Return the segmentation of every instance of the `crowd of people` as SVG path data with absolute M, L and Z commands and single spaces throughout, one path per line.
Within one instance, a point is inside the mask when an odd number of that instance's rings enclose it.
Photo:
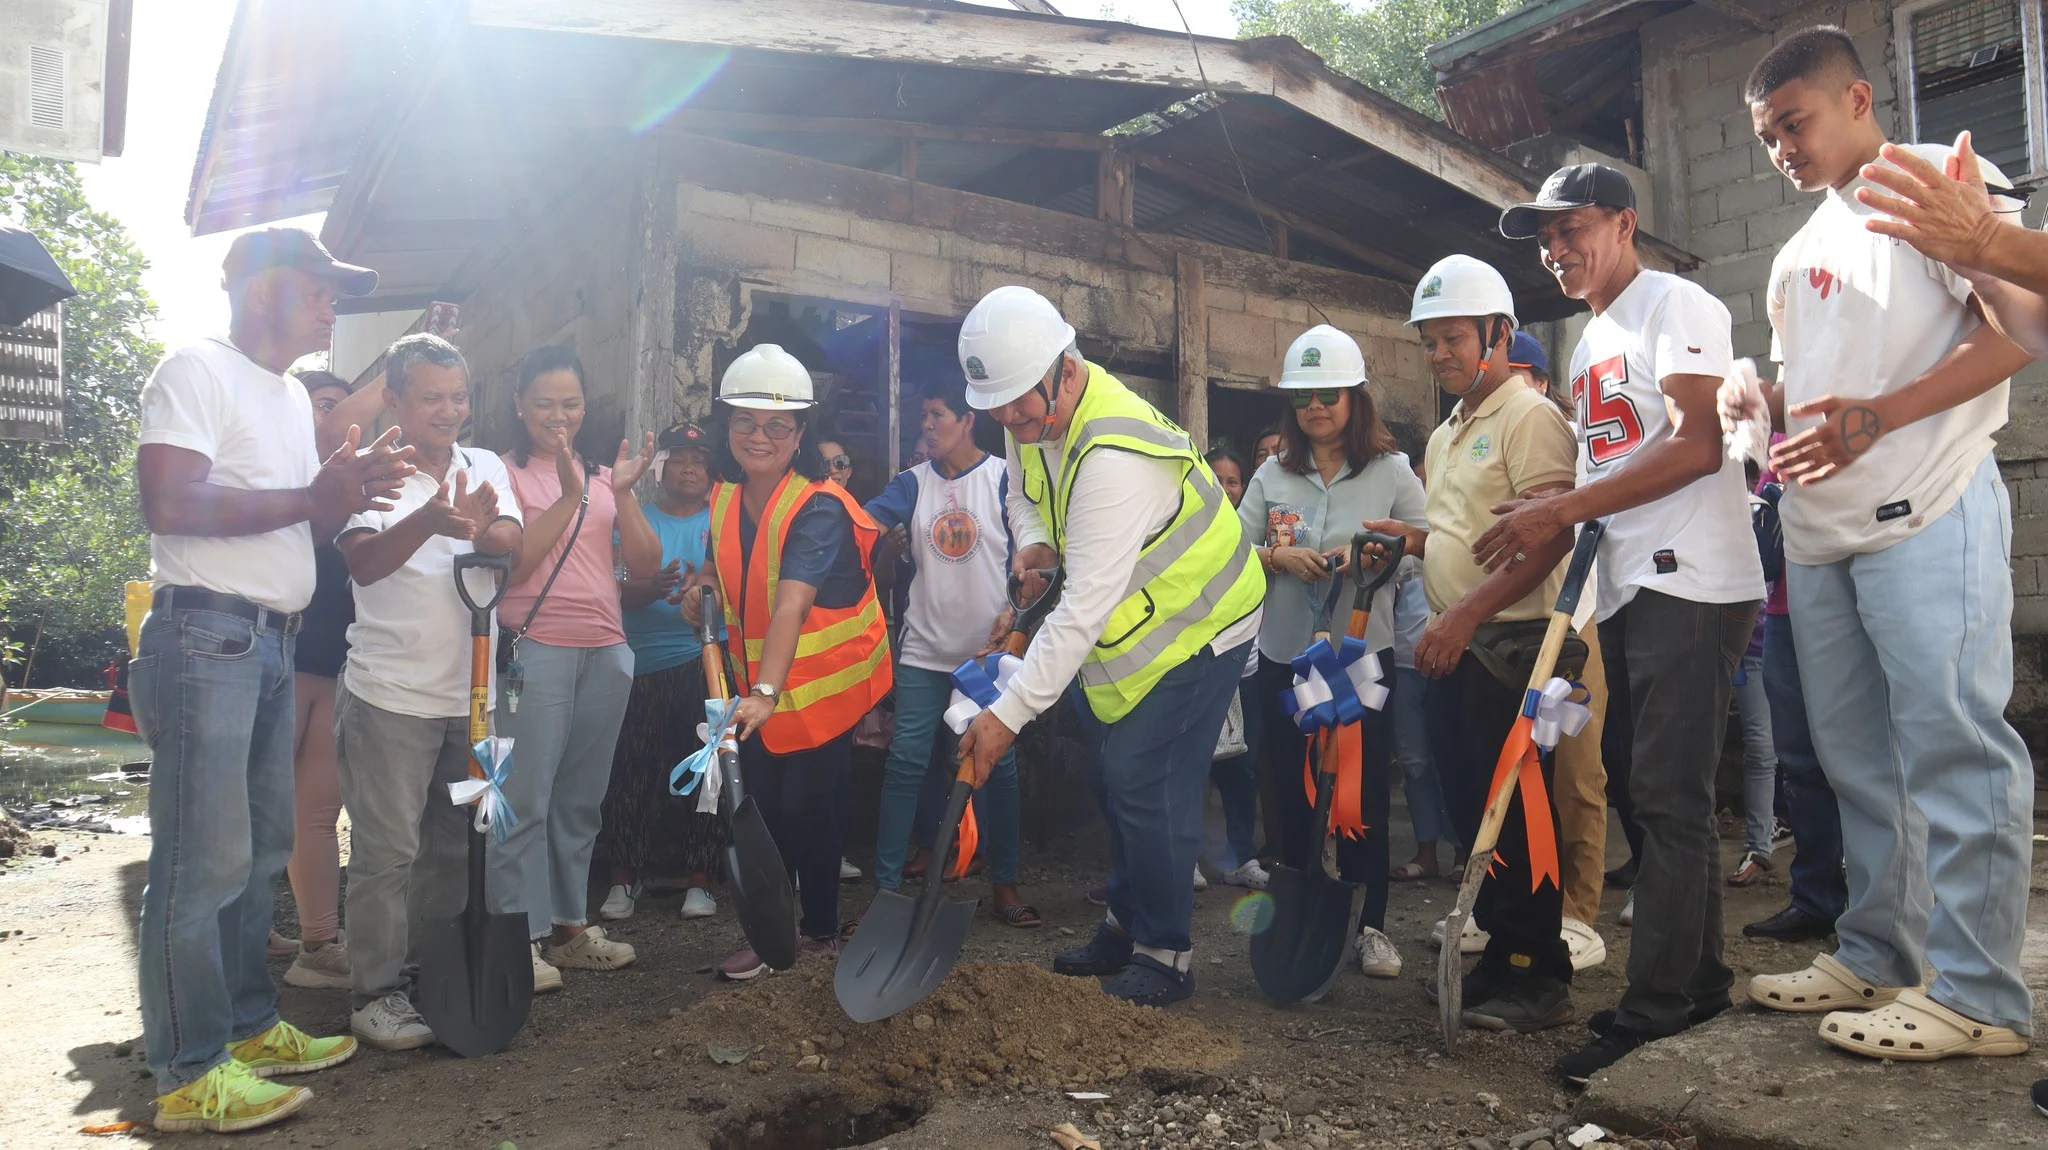
M 1283 418 L 1240 455 L 1201 444 L 1080 350 L 1076 330 L 1045 296 L 1014 285 L 988 293 L 962 323 L 958 374 L 922 387 L 922 458 L 864 504 L 847 489 L 854 460 L 820 420 L 810 370 L 774 343 L 741 352 L 719 380 L 715 418 L 621 443 L 607 466 L 582 451 L 586 374 L 568 348 L 538 347 L 518 362 L 504 454 L 462 443 L 475 392 L 462 353 L 433 333 L 392 343 L 374 387 L 285 369 L 328 344 L 337 297 L 371 292 L 377 279 L 293 228 L 246 233 L 227 255 L 230 333 L 169 355 L 144 388 L 139 473 L 157 591 L 130 674 L 137 724 L 155 752 L 152 849 L 140 944 L 145 1036 L 163 1130 L 246 1130 L 303 1108 L 311 1092 L 272 1079 L 435 1040 L 414 1002 L 418 923 L 461 907 L 468 814 L 445 791 L 469 772 L 467 617 L 452 584 L 462 555 L 507 557 L 488 694 L 496 731 L 518 747 L 502 796 L 517 819 L 488 845 L 489 909 L 525 916 L 535 992 L 636 961 L 589 913 L 592 862 L 611 868 L 598 919 L 630 918 L 652 891 L 682 892 L 682 918 L 712 917 L 726 825 L 669 789 L 706 720 L 705 618 L 730 660 L 739 761 L 800 896 L 799 959 L 837 952 L 852 752 L 862 724 L 887 726 L 872 880 L 884 890 L 957 868 L 930 848 L 955 763 L 969 764 L 995 921 L 1027 930 L 1043 921 L 1019 888 L 1019 732 L 1055 707 L 1077 728 L 1110 846 L 1099 927 L 1052 966 L 1142 1006 L 1194 995 L 1193 894 L 1210 880 L 1262 890 L 1276 868 L 1310 869 L 1328 833 L 1338 874 L 1365 892 L 1350 934 L 1364 975 L 1397 977 L 1403 958 L 1384 928 L 1391 885 L 1488 867 L 1473 920 L 1441 944 L 1478 956 L 1460 988 L 1465 1025 L 1527 1034 L 1572 1020 L 1574 972 L 1607 961 L 1597 920 L 1604 885 L 1629 886 L 1627 988 L 1556 1071 L 1571 1083 L 1730 1008 L 1736 979 L 1723 957 L 1722 887 L 1753 883 L 1794 842 L 1789 905 L 1743 931 L 1780 941 L 1837 940 L 1804 970 L 1753 977 L 1746 996 L 1765 1009 L 1818 1014 L 1820 1039 L 1869 1058 L 1920 1060 L 2026 1051 L 2032 1004 L 2020 972 L 2031 843 L 2031 761 L 2002 712 L 2012 687 L 2010 511 L 1991 451 L 2014 370 L 2048 349 L 2048 244 L 2014 225 L 1997 170 L 1969 149 L 1887 144 L 1850 38 L 1829 26 L 1785 36 L 1750 76 L 1744 97 L 1772 163 L 1821 204 L 1778 256 L 1768 289 L 1775 382 L 1734 359 L 1729 310 L 1696 283 L 1642 265 L 1632 184 L 1613 167 L 1571 165 L 1499 220 L 1591 314 L 1558 389 L 1497 268 L 1449 255 L 1416 284 L 1409 322 L 1450 413 L 1423 444 L 1398 444 L 1382 419 L 1359 344 L 1329 324 L 1302 333 L 1276 371 Z M 1404 542 L 1361 637 L 1385 697 L 1337 732 L 1336 780 L 1318 808 L 1295 659 L 1327 631 L 1331 586 L 1393 559 L 1350 547 L 1361 529 Z M 1469 858 L 1554 608 L 1578 524 L 1604 529 L 1554 672 L 1589 713 L 1520 776 L 1491 857 Z M 987 699 L 958 695 L 952 671 L 994 648 L 1057 567 L 1064 585 L 1023 655 Z M 1740 701 L 1746 830 L 1737 869 L 1723 876 L 1714 786 L 1732 702 Z M 313 1038 L 279 1017 L 266 945 L 292 984 L 351 992 L 350 1035 Z M 1402 784 L 1417 853 L 1393 866 L 1389 830 L 1393 779 Z M 272 933 L 272 884 L 289 872 L 301 938 Z M 1760 426 L 1775 431 L 1754 475 L 1728 444 Z M 717 965 L 731 981 L 772 973 L 750 946 Z M 345 907 L 338 907 L 336 816 L 352 820 Z M 876 573 L 911 572 L 893 628 Z M 1225 832 L 1205 850 L 1204 802 L 1214 783 Z M 1605 873 L 1610 804 L 1630 857 Z M 976 445 L 980 420 L 1002 427 L 1004 458 Z

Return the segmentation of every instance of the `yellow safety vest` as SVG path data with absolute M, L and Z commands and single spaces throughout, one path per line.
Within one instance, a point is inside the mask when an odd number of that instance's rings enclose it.
M 1010 447 L 1018 453 L 1024 494 L 1046 519 L 1056 549 L 1065 553 L 1065 526 L 1074 478 L 1088 452 L 1106 447 L 1173 462 L 1178 467 L 1183 491 L 1178 513 L 1160 532 L 1146 540 L 1125 590 L 1078 675 L 1093 713 L 1104 722 L 1116 722 L 1131 712 L 1163 676 L 1211 643 L 1223 630 L 1252 613 L 1261 603 L 1267 583 L 1232 505 L 1186 432 L 1100 367 L 1090 363 L 1087 387 L 1059 444 Z M 1060 483 L 1054 490 L 1041 453 L 1058 450 Z

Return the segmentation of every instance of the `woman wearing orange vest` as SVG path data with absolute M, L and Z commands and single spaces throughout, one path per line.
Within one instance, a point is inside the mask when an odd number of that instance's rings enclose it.
M 742 770 L 802 894 L 798 958 L 834 951 L 838 937 L 838 884 L 843 835 L 837 811 L 838 779 L 850 766 L 852 729 L 893 686 L 885 623 L 873 586 L 869 560 L 881 530 L 844 488 L 824 481 L 826 468 L 813 443 L 806 442 L 813 383 L 804 365 L 777 345 L 761 344 L 738 357 L 722 378 L 718 398 L 728 406 L 727 452 L 711 500 L 711 570 L 700 580 L 715 587 L 724 611 L 741 699 L 736 712 Z M 749 946 L 720 964 L 720 975 L 733 980 L 752 979 L 769 968 Z M 684 615 L 695 624 L 699 599 L 684 595 Z

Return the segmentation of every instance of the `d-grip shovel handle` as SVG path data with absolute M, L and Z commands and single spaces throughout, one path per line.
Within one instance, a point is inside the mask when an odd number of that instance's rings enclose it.
M 471 613 L 472 634 L 469 737 L 472 745 L 486 738 L 488 733 L 491 649 L 491 615 L 506 593 L 515 564 L 513 554 L 489 555 L 473 552 L 454 557 L 453 576 L 459 597 Z M 494 572 L 492 593 L 487 602 L 477 603 L 464 577 L 472 568 Z M 485 778 L 482 768 L 473 754 L 468 765 L 470 777 Z
M 1355 604 L 1364 604 L 1393 577 L 1405 553 L 1406 537 L 1362 530 L 1355 534 L 1351 541 L 1350 563 L 1353 576 L 1359 586 Z M 1387 553 L 1377 572 L 1367 579 L 1363 552 L 1366 545 L 1378 545 Z
M 471 614 L 472 636 L 489 636 L 489 615 L 501 602 L 508 589 L 510 577 L 515 567 L 515 559 L 512 554 L 490 555 L 472 551 L 455 557 L 453 562 L 454 576 L 459 596 Z M 482 569 L 496 572 L 493 591 L 487 602 L 479 603 L 475 600 L 464 577 L 465 573 L 472 569 Z

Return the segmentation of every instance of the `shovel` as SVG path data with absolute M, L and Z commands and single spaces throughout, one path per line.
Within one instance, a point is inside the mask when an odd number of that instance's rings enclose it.
M 456 916 L 431 919 L 422 924 L 417 1007 L 440 1043 L 463 1057 L 480 1057 L 504 1050 L 524 1024 L 531 1004 L 533 981 L 526 912 L 491 913 L 486 902 L 486 837 L 472 822 L 468 834 L 468 886 L 466 907 Z M 473 747 L 487 740 L 491 614 L 502 598 L 513 567 L 513 557 L 471 553 L 455 557 L 454 575 L 458 593 L 471 614 L 472 643 L 469 736 Z M 477 603 L 463 578 L 470 568 L 492 572 L 494 587 L 488 602 Z M 472 754 L 468 772 L 472 779 L 485 779 L 484 770 Z
M 1455 1049 L 1460 1033 L 1462 1009 L 1462 967 L 1460 941 L 1464 926 L 1475 904 L 1519 779 L 1519 766 L 1525 757 L 1536 753 L 1533 730 L 1541 689 L 1549 681 L 1605 527 L 1596 519 L 1583 525 L 1526 690 L 1522 710 L 1505 740 L 1497 765 L 1497 773 L 1504 772 L 1502 783 L 1489 802 L 1470 852 L 1456 902 L 1445 920 L 1445 931 L 1438 964 L 1438 1002 L 1447 1052 Z
M 722 733 L 713 733 L 720 740 L 716 752 L 723 779 L 718 802 L 730 828 L 724 857 L 732 896 L 743 934 L 757 955 L 773 970 L 789 970 L 796 962 L 796 904 L 789 873 L 757 802 L 745 791 L 736 743 Z M 700 642 L 708 694 L 719 699 L 729 699 L 722 647 L 717 638 L 717 605 L 710 586 L 701 587 Z
M 1315 804 L 1312 817 L 1316 841 L 1307 866 L 1299 870 L 1283 865 L 1273 868 L 1267 889 L 1273 913 L 1269 926 L 1251 937 L 1250 956 L 1256 983 L 1271 1002 L 1282 1005 L 1319 1000 L 1334 982 L 1352 950 L 1362 885 L 1340 879 L 1334 842 L 1328 827 L 1339 762 L 1339 741 L 1334 730 L 1320 732 Z M 1372 596 L 1394 575 L 1406 546 L 1403 538 L 1361 531 L 1352 540 L 1350 563 L 1356 590 L 1346 635 L 1363 640 L 1369 621 Z M 1343 580 L 1334 581 L 1315 637 L 1327 641 Z M 1363 549 L 1371 543 L 1387 552 L 1377 574 L 1367 577 Z
M 835 993 L 844 1013 L 857 1022 L 873 1022 L 892 1016 L 926 997 L 942 982 L 956 962 L 975 917 L 980 900 L 945 900 L 938 872 L 941 861 L 947 859 L 974 788 L 973 762 L 963 755 L 932 850 L 933 863 L 916 900 L 897 891 L 879 890 L 852 938 L 844 945 L 835 974 Z M 1019 612 L 1004 646 L 1007 654 L 1022 655 L 1032 630 L 1056 602 L 1063 582 L 1062 572 L 1054 571 L 1044 592 L 1031 606 Z M 1012 599 L 1016 596 L 1017 580 L 1011 577 Z

